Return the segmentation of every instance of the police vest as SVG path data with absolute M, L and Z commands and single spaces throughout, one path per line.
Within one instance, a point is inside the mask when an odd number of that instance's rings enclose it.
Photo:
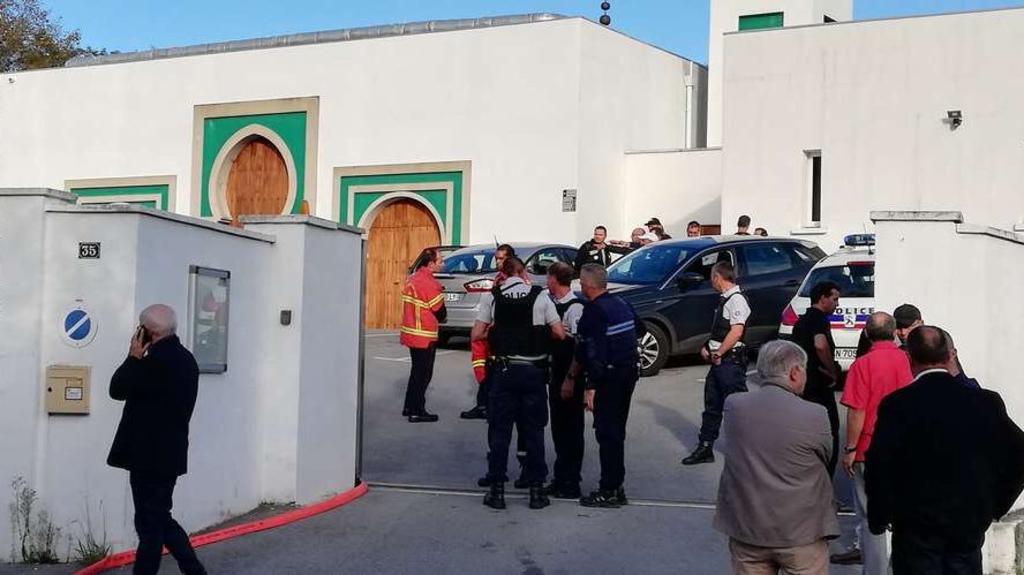
M 554 362 L 567 368 L 572 360 L 575 347 L 575 339 L 569 336 L 567 329 L 566 339 L 554 343 L 554 348 L 552 354 L 552 358 Z M 564 303 L 555 303 L 555 307 L 560 319 L 564 319 L 565 315 L 570 308 L 575 305 L 583 306 L 583 302 L 575 297 Z
M 731 329 L 731 324 L 723 316 L 724 307 L 729 300 L 735 296 L 746 297 L 740 292 L 735 292 L 727 297 L 720 297 L 719 301 L 715 309 L 711 331 L 710 340 L 718 342 L 723 342 Z M 746 332 L 745 328 L 739 342 L 744 342 Z
M 532 286 L 528 294 L 518 297 L 509 297 L 501 287 L 493 287 L 494 308 L 493 323 L 488 336 L 492 354 L 497 357 L 507 357 L 511 356 L 534 357 L 546 356 L 550 350 L 550 342 L 549 329 L 547 325 L 537 326 L 533 325 L 533 310 L 535 302 L 543 290 L 538 286 Z

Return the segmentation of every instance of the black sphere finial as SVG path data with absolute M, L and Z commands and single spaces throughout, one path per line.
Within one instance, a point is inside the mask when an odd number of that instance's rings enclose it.
M 611 17 L 606 12 L 611 9 L 611 5 L 608 1 L 604 1 L 600 5 L 601 9 L 604 13 L 599 19 L 600 23 L 605 26 L 609 26 L 611 22 Z
M 605 14 L 600 17 L 599 21 L 602 25 L 609 26 L 611 22 L 611 17 L 606 14 Z
M 601 9 L 604 11 L 608 11 L 611 7 L 610 3 L 606 1 L 605 1 L 601 3 Z

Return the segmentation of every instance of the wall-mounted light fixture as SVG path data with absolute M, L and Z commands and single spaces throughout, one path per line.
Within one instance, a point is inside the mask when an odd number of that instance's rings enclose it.
M 961 110 L 948 110 L 947 113 L 947 118 L 943 121 L 950 125 L 950 129 L 953 130 L 957 129 L 963 122 L 963 116 Z

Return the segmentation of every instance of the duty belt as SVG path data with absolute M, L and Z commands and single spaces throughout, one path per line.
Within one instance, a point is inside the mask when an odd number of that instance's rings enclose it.
M 720 358 L 724 361 L 732 361 L 738 364 L 744 365 L 748 363 L 748 358 L 746 346 L 741 346 L 737 347 L 733 347 L 725 353 L 720 355 Z
M 528 365 L 543 369 L 547 368 L 549 364 L 549 359 L 547 358 L 532 360 L 518 358 L 504 357 L 493 357 L 492 360 L 495 366 L 499 367 L 504 369 L 511 365 Z

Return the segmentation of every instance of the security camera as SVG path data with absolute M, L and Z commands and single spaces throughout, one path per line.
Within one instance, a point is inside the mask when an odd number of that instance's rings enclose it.
M 959 110 L 948 110 L 947 113 L 947 121 L 950 125 L 952 130 L 954 130 L 960 126 L 963 122 L 962 112 Z

